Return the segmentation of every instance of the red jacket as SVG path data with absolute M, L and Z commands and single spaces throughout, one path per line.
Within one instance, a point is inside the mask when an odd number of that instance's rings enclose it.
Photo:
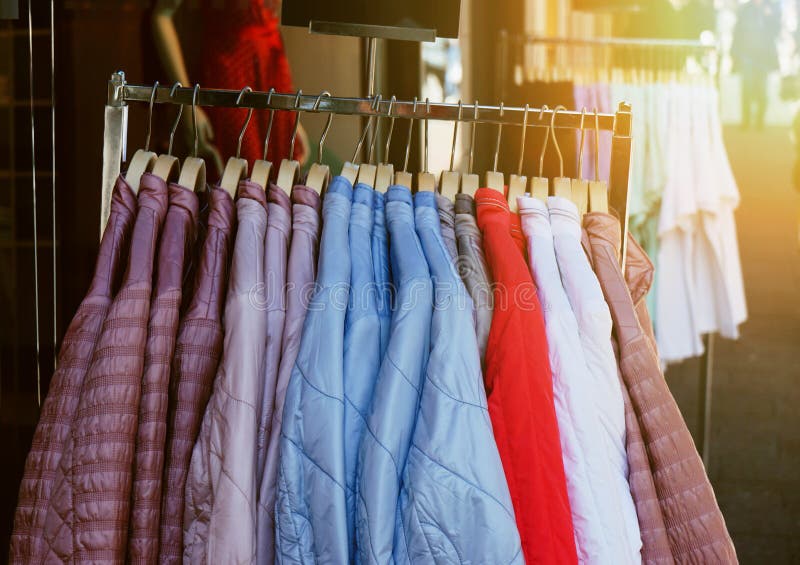
M 476 194 L 478 222 L 482 232 L 485 255 L 494 279 L 494 312 L 487 346 L 485 382 L 493 429 L 511 494 L 526 561 L 529 565 L 550 563 L 557 564 L 578 563 L 554 403 L 552 380 L 543 317 L 530 272 L 512 230 L 514 226 L 504 195 L 491 189 L 481 187 Z

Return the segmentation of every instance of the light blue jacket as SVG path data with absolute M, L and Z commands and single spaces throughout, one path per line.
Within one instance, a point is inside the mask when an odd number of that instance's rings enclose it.
M 418 416 L 403 476 L 400 504 L 400 518 L 395 536 L 395 563 L 454 563 L 507 564 L 524 562 L 512 504 L 501 461 L 495 442 L 484 388 L 477 340 L 472 323 L 472 302 L 452 262 L 441 233 L 434 193 L 422 192 L 415 196 L 416 230 L 426 257 L 434 284 L 434 307 L 430 337 L 431 351 L 423 384 Z
M 392 561 L 401 479 L 417 417 L 420 389 L 429 354 L 432 307 L 432 286 L 426 261 L 414 228 L 413 202 L 410 191 L 405 187 L 391 186 L 387 194 L 386 213 L 390 242 L 393 277 L 397 288 L 388 347 L 381 366 L 367 423 L 367 429 L 359 449 L 356 518 L 358 562 L 384 564 Z
M 385 197 L 383 193 L 375 191 L 373 201 L 374 221 L 372 231 L 372 253 L 374 276 L 377 291 L 378 303 L 378 312 L 380 324 L 380 356 L 382 360 L 388 344 L 391 324 L 393 293 L 392 288 L 392 278 L 390 268 L 385 213 Z
M 309 305 L 298 355 L 286 394 L 281 435 L 281 448 L 276 509 L 276 563 L 346 564 L 349 560 L 347 522 L 344 426 L 343 339 L 349 293 L 350 265 L 348 234 L 353 186 L 344 177 L 335 177 L 328 187 L 323 206 L 323 218 L 317 286 Z
M 351 283 L 344 335 L 345 453 L 347 497 L 348 532 L 351 556 L 355 556 L 355 490 L 358 450 L 363 435 L 381 360 L 380 353 L 380 324 L 378 316 L 378 299 L 374 276 L 372 252 L 373 204 L 373 188 L 363 184 L 357 184 L 354 189 L 349 231 L 351 271 Z

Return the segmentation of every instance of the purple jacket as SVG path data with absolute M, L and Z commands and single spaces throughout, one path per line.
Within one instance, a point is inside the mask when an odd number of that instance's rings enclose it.
M 167 419 L 170 366 L 174 350 L 182 297 L 183 275 L 190 258 L 197 228 L 199 201 L 193 191 L 176 184 L 169 184 L 169 205 L 159 246 L 157 278 L 151 303 L 139 415 L 134 468 L 134 477 L 127 560 L 131 563 L 151 564 L 156 562 L 158 554 L 162 480 Z
M 65 450 L 75 416 L 83 383 L 98 339 L 126 258 L 137 207 L 136 196 L 120 175 L 112 195 L 110 216 L 101 241 L 93 278 L 86 296 L 81 303 L 64 336 L 58 360 L 58 368 L 54 374 L 42 409 L 26 464 L 20 488 L 10 549 L 10 563 L 40 563 L 45 553 L 42 534 L 55 476 Z
M 234 236 L 235 208 L 233 201 L 227 192 L 219 188 L 211 188 L 209 195 L 209 210 L 207 234 L 203 244 L 196 276 L 194 292 L 188 307 L 180 322 L 172 365 L 161 513 L 159 556 L 159 563 L 177 565 L 181 563 L 183 548 L 184 489 L 193 446 L 197 438 L 222 351 L 223 342 L 222 311 L 227 284 L 231 245 Z

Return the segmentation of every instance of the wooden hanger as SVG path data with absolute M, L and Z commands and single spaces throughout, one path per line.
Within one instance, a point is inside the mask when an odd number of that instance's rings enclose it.
M 584 107 L 581 112 L 579 154 L 577 165 L 577 173 L 571 182 L 571 186 L 573 199 L 578 209 L 581 218 L 585 215 L 588 209 L 588 181 L 583 179 L 583 159 L 585 144 L 585 131 L 584 126 L 585 120 L 586 108 Z M 596 155 L 599 148 L 595 147 Z
M 565 106 L 559 105 L 554 108 L 552 113 L 549 131 L 559 160 L 559 177 L 553 179 L 553 195 L 572 200 L 572 192 L 571 179 L 564 177 L 564 168 L 563 157 L 555 133 L 555 122 L 558 112 L 562 110 L 566 110 Z
M 375 190 L 382 193 L 386 192 L 393 181 L 394 173 L 393 163 L 389 162 L 390 156 L 390 148 L 395 122 L 395 118 L 393 115 L 394 106 L 396 102 L 396 96 L 393 95 L 390 100 L 387 115 L 390 119 L 390 124 L 387 137 L 384 154 L 384 162 L 380 163 L 377 168 L 375 184 Z
M 458 128 L 462 118 L 462 100 L 458 101 L 458 114 L 457 119 L 454 123 L 453 132 L 450 161 L 450 170 L 441 172 L 440 193 L 453 202 L 456 195 L 459 191 L 460 187 L 461 174 L 454 170 L 454 163 L 458 133 Z
M 412 175 L 407 172 L 408 165 L 413 134 L 414 116 L 416 115 L 418 100 L 416 95 L 413 100 L 412 118 L 410 118 L 405 153 L 403 171 L 395 173 L 394 183 L 397 185 L 406 187 L 410 190 L 412 186 Z
M 157 80 L 154 84 L 151 94 L 148 116 L 148 124 L 146 138 L 145 147 L 136 151 L 129 163 L 125 178 L 126 181 L 134 193 L 137 194 L 140 186 L 142 176 L 144 173 L 151 172 L 157 159 L 157 154 L 149 150 L 151 134 L 153 107 L 159 84 Z
M 330 112 L 325 127 L 320 137 L 318 148 L 317 162 L 312 164 L 307 175 L 305 185 L 312 189 L 320 195 L 326 189 L 330 179 L 330 171 L 328 166 L 322 163 L 322 159 L 325 140 L 331 127 L 334 114 Z M 327 91 L 323 91 L 318 97 L 312 110 L 314 112 L 318 112 L 319 105 L 323 96 L 328 97 L 332 95 Z
M 172 155 L 174 136 L 182 116 L 183 106 L 179 105 L 176 119 L 170 131 L 168 151 L 158 157 L 153 167 L 152 173 L 169 183 L 177 179 L 180 172 L 180 163 L 178 159 Z M 178 87 L 182 86 L 180 82 L 176 82 L 173 86 L 170 92 L 170 98 L 173 98 L 175 92 Z
M 468 172 L 462 176 L 461 183 L 460 192 L 474 197 L 480 183 L 478 175 L 473 173 L 475 139 L 478 122 L 479 102 L 476 100 L 474 104 L 474 110 L 469 155 Z
M 428 148 L 429 144 L 428 127 L 428 115 L 430 112 L 430 102 L 427 97 L 425 101 L 426 107 L 426 116 L 424 120 L 424 164 L 423 171 L 417 174 L 417 192 L 435 192 L 436 188 L 436 181 L 434 175 L 429 172 L 428 167 Z
M 237 144 L 237 148 L 235 157 L 230 157 L 227 162 L 220 181 L 220 187 L 230 194 L 235 193 L 238 188 L 239 182 L 247 177 L 248 171 L 248 162 L 244 159 L 240 158 L 241 146 L 243 138 L 245 134 L 253 113 L 253 108 L 249 108 L 246 119 L 240 131 Z M 236 101 L 236 106 L 239 106 L 243 97 L 246 92 L 252 92 L 252 88 L 246 86 L 240 92 Z M 266 189 L 266 186 L 261 186 L 262 189 Z
M 589 211 L 594 212 L 608 213 L 608 188 L 607 184 L 599 179 L 599 140 L 600 136 L 599 131 L 599 117 L 597 107 L 593 109 L 595 117 L 595 143 L 597 149 L 595 153 L 595 180 L 589 183 L 588 199 L 589 197 L 588 207 Z
M 270 108 L 270 112 L 267 130 L 264 143 L 263 155 L 262 159 L 254 161 L 252 170 L 250 180 L 257 185 L 265 188 L 268 186 L 273 166 L 268 159 L 268 151 L 274 119 L 275 109 Z M 270 107 L 272 97 L 275 92 L 275 88 L 270 88 L 267 98 L 267 106 Z
M 181 172 L 178 181 L 180 185 L 198 192 L 204 190 L 206 182 L 206 166 L 204 160 L 197 157 L 198 145 L 198 134 L 196 118 L 196 107 L 200 84 L 195 84 L 192 97 L 192 119 L 194 135 L 193 151 L 191 156 L 184 160 Z M 236 192 L 228 193 L 235 199 Z
M 510 174 L 508 194 L 507 198 L 510 210 L 514 213 L 518 212 L 518 197 L 522 196 L 526 193 L 527 177 L 522 175 L 526 135 L 528 124 L 529 105 L 525 103 L 523 118 L 520 148 L 520 153 L 517 174 Z
M 298 90 L 295 100 L 295 121 L 291 138 L 288 157 L 283 159 L 280 165 L 277 176 L 276 185 L 288 195 L 291 191 L 292 187 L 298 182 L 299 170 L 299 162 L 294 159 L 294 151 L 300 116 L 300 101 L 302 94 L 302 90 Z
M 544 163 L 544 159 L 549 139 L 549 129 L 546 130 L 539 158 L 539 165 L 538 176 L 530 178 L 529 192 L 531 196 L 545 202 L 549 194 L 549 182 L 547 178 L 543 177 Z M 539 121 L 541 122 L 544 112 L 549 110 L 548 105 L 543 105 L 540 110 Z
M 502 122 L 498 124 L 498 127 L 493 167 L 492 171 L 487 171 L 485 186 L 505 194 L 504 179 L 504 175 L 497 171 L 502 132 Z M 499 113 L 501 120 L 504 112 L 504 104 L 501 100 L 499 108 Z

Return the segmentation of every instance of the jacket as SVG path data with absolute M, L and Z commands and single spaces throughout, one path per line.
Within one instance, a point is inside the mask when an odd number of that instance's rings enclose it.
M 117 180 L 111 199 L 110 216 L 102 237 L 94 272 L 88 292 L 78 308 L 63 338 L 56 371 L 52 377 L 48 393 L 43 404 L 20 486 L 12 536 L 10 542 L 10 562 L 17 564 L 40 563 L 46 550 L 42 537 L 51 495 L 55 493 L 54 482 L 61 460 L 67 448 L 84 380 L 115 290 L 123 271 L 137 206 L 136 197 L 121 175 Z
M 430 356 L 422 385 L 419 411 L 403 476 L 400 498 L 400 531 L 396 534 L 395 563 L 458 563 L 468 560 L 475 563 L 524 563 L 511 499 L 493 434 L 482 378 L 476 338 L 471 324 L 472 304 L 455 268 L 441 232 L 433 192 L 418 192 L 415 197 L 416 230 L 427 260 L 434 286 L 434 308 L 431 326 Z
M 564 289 L 578 323 L 580 341 L 588 370 L 584 387 L 596 418 L 594 425 L 595 440 L 590 443 L 593 455 L 590 465 L 592 472 L 589 478 L 601 510 L 602 528 L 616 564 L 640 562 L 641 538 L 635 509 L 628 482 L 627 458 L 625 448 L 625 412 L 622 392 L 617 372 L 617 363 L 611 341 L 612 320 L 599 283 L 581 246 L 581 223 L 577 207 L 570 200 L 559 197 L 548 197 L 548 207 L 554 246 Z
M 402 474 L 405 467 L 417 416 L 421 388 L 429 356 L 432 309 L 432 285 L 426 260 L 414 228 L 414 212 L 412 196 L 407 187 L 391 186 L 386 195 L 386 215 L 389 234 L 392 269 L 396 286 L 396 297 L 388 348 L 382 361 L 367 421 L 367 430 L 359 447 L 356 509 L 357 563 L 390 563 L 395 545 L 400 543 L 395 534 Z
M 273 412 L 264 471 L 259 488 L 257 536 L 258 550 L 257 559 L 258 563 L 275 563 L 275 517 L 276 483 L 280 461 L 280 437 L 287 386 L 297 357 L 303 325 L 316 277 L 317 256 L 319 241 L 321 203 L 319 194 L 307 187 L 298 185 L 292 189 L 292 235 L 287 267 L 286 313 L 281 355 L 275 394 L 275 404 Z
M 373 188 L 363 184 L 357 184 L 354 189 L 349 229 L 351 268 L 349 299 L 344 332 L 344 355 L 343 359 L 345 404 L 344 409 L 344 439 L 347 497 L 348 536 L 351 556 L 355 556 L 355 501 L 358 451 L 366 426 L 366 420 L 372 401 L 374 388 L 381 362 L 380 351 L 380 325 L 372 259 L 373 197 Z
M 101 560 L 122 562 L 127 548 L 128 524 L 139 405 L 155 258 L 159 236 L 168 207 L 168 189 L 165 181 L 147 172 L 142 176 L 138 197 L 138 211 L 133 230 L 127 268 L 121 287 L 108 312 L 89 371 L 86 377 L 72 431 L 73 446 L 70 475 L 59 508 L 54 508 L 57 515 L 48 527 L 53 534 L 51 547 L 56 555 L 77 563 Z M 72 524 L 64 528 L 55 527 L 56 522 L 64 521 L 65 512 L 72 512 Z
M 196 232 L 199 209 L 199 201 L 193 191 L 174 183 L 169 185 L 169 206 L 159 244 L 156 282 L 151 303 L 144 366 L 133 476 L 132 502 L 127 559 L 130 563 L 152 564 L 156 562 L 158 553 L 162 482 L 168 406 L 170 366 L 173 355 L 178 327 L 185 267 L 189 262 Z
M 702 463 L 682 416 L 662 374 L 658 356 L 641 327 L 617 259 L 620 237 L 619 223 L 611 214 L 591 213 L 584 216 L 584 226 L 595 271 L 611 310 L 616 338 L 619 346 L 620 370 L 638 420 L 650 463 L 672 555 L 676 562 L 738 563 L 735 550 Z
M 275 400 L 276 387 L 286 313 L 286 286 L 287 264 L 291 238 L 292 212 L 290 196 L 276 185 L 270 184 L 267 190 L 268 207 L 267 230 L 265 242 L 265 286 L 266 302 L 260 306 L 266 319 L 267 331 L 265 350 L 262 401 L 259 417 L 258 440 L 258 452 L 256 482 L 260 485 L 266 460 Z
M 347 528 L 344 429 L 343 338 L 350 283 L 350 259 L 348 245 L 348 227 L 351 209 L 352 187 L 347 179 L 336 176 L 331 182 L 326 192 L 323 209 L 323 223 L 316 291 L 308 308 L 299 351 L 286 393 L 280 444 L 280 461 L 276 507 L 276 561 L 283 563 L 347 563 L 349 558 Z
M 393 288 L 388 246 L 388 238 L 386 228 L 385 203 L 385 194 L 374 190 L 373 197 L 372 259 L 377 300 L 378 314 L 380 325 L 380 360 L 384 355 L 388 345 L 393 307 Z
M 435 192 L 436 208 L 437 208 L 440 222 L 440 233 L 452 261 L 455 262 L 458 260 L 458 253 L 455 230 L 455 209 L 454 202 L 447 197 Z
M 476 194 L 478 223 L 483 234 L 484 251 L 495 282 L 493 294 L 495 305 L 487 349 L 484 379 L 495 438 L 511 494 L 526 563 L 577 563 L 577 555 L 554 403 L 552 378 L 542 312 L 525 258 L 520 249 L 524 236 L 502 193 L 488 188 L 480 188 Z
M 162 494 L 159 551 L 159 564 L 177 565 L 181 563 L 183 548 L 184 491 L 192 452 L 212 389 L 223 345 L 222 311 L 228 280 L 230 256 L 236 220 L 236 208 L 232 199 L 224 189 L 208 188 L 209 209 L 206 234 L 199 259 L 193 294 L 180 321 L 171 368 L 170 392 Z
M 486 346 L 491 325 L 493 304 L 491 282 L 482 246 L 482 237 L 476 222 L 474 199 L 470 195 L 458 193 L 456 197 L 455 208 L 455 231 L 458 249 L 458 270 L 475 307 L 475 326 L 481 362 L 483 364 L 485 358 Z
M 256 559 L 256 444 L 267 320 L 259 306 L 264 304 L 264 240 L 267 222 L 265 193 L 259 186 L 243 180 L 239 185 L 237 205 L 238 225 L 224 314 L 225 330 L 223 357 L 218 369 L 213 389 L 192 454 L 185 490 L 184 529 L 184 563 L 250 563 Z

